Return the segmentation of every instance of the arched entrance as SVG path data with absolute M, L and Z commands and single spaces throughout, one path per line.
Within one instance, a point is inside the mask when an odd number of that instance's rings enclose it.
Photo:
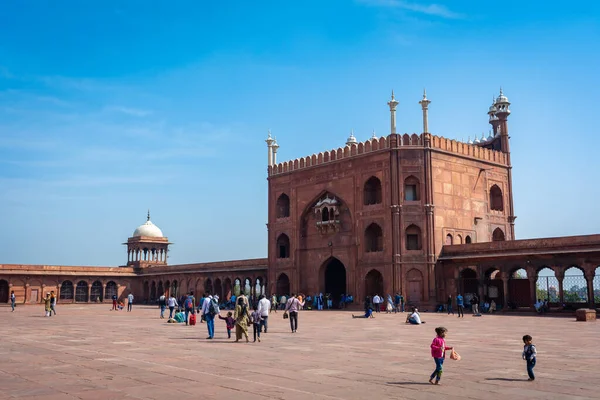
M 522 268 L 518 268 L 510 273 L 508 284 L 508 290 L 509 294 L 508 299 L 508 304 L 509 308 L 515 309 L 519 307 L 530 307 L 532 304 L 531 297 L 530 282 L 526 270 Z
M 423 299 L 423 278 L 422 274 L 419 270 L 415 269 L 411 269 L 407 274 L 407 288 L 408 290 L 407 299 L 410 305 L 416 305 L 420 303 Z
M 377 270 L 373 269 L 366 274 L 365 279 L 365 298 L 368 296 L 375 296 L 377 293 L 380 297 L 385 298 L 384 290 L 383 285 L 383 277 L 381 273 Z
M 334 257 L 332 257 L 326 261 L 321 268 L 321 284 L 320 286 L 324 294 L 330 293 L 334 307 L 337 307 L 340 303 L 341 295 L 346 293 L 346 271 L 345 267 L 341 261 Z
M 5 280 L 0 280 L 0 303 L 8 303 L 9 299 L 9 283 Z
M 221 280 L 217 278 L 214 283 L 214 294 L 220 297 L 218 298 L 221 299 L 223 298 L 222 289 L 222 285 Z
M 470 294 L 475 294 L 479 295 L 478 291 L 479 287 L 478 279 L 477 274 L 473 269 L 469 268 L 464 268 L 466 269 L 462 270 L 460 275 L 461 281 L 462 293 L 463 295 Z
M 278 277 L 277 282 L 277 288 L 276 292 L 277 296 L 281 296 L 284 295 L 288 296 L 290 293 L 290 286 L 289 277 L 284 273 L 283 273 Z

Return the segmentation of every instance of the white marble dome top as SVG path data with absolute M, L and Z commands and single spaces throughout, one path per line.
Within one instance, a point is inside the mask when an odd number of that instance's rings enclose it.
M 142 236 L 149 237 L 160 237 L 160 238 L 164 237 L 162 231 L 148 219 L 144 224 L 138 227 L 134 232 L 132 237 L 138 237 Z

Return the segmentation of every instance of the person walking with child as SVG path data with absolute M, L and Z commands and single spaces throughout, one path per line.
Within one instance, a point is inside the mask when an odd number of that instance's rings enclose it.
M 443 371 L 443 364 L 445 357 L 445 350 L 453 350 L 453 347 L 446 346 L 445 338 L 448 330 L 444 327 L 439 327 L 434 330 L 437 335 L 433 340 L 431 344 L 431 354 L 435 362 L 436 368 L 431 375 L 429 381 L 432 384 L 439 385 Z M 435 383 L 433 382 L 435 377 Z
M 535 345 L 532 342 L 532 337 L 529 335 L 524 335 L 522 339 L 524 343 L 524 349 L 522 355 L 523 359 L 527 361 L 527 372 L 529 377 L 528 381 L 535 381 L 535 376 L 533 370 L 536 364 L 536 359 L 537 353 Z
M 235 321 L 233 317 L 233 314 L 230 310 L 227 314 L 227 317 L 223 317 L 220 315 L 217 317 L 222 320 L 225 320 L 228 337 L 230 340 L 231 336 L 231 330 L 234 329 L 235 325 Z
M 248 328 L 247 324 L 250 317 L 248 310 L 247 305 L 243 297 L 239 296 L 237 302 L 234 313 L 236 332 L 236 342 L 240 342 L 239 341 L 244 334 L 247 343 L 249 342 L 248 333 Z

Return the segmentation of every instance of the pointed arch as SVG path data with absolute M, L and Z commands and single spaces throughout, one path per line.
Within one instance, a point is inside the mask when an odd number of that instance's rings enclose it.
M 287 194 L 283 193 L 278 197 L 278 198 L 276 202 L 276 212 L 277 218 L 286 218 L 290 216 L 290 200 Z
M 288 295 L 290 294 L 290 281 L 288 275 L 284 273 L 281 273 L 277 279 L 276 290 L 276 292 L 277 296 Z
M 405 232 L 406 240 L 406 250 L 422 250 L 422 244 L 421 231 L 419 227 L 413 224 L 412 224 L 407 227 Z
M 492 241 L 505 241 L 505 235 L 501 228 L 497 227 L 493 232 L 492 237 Z
M 363 204 L 365 205 L 382 204 L 382 187 L 381 182 L 376 176 L 371 176 L 365 183 L 363 189 Z
M 502 211 L 504 210 L 503 203 L 503 196 L 502 191 L 499 187 L 498 185 L 494 184 L 490 189 L 489 193 L 490 199 L 490 209 L 496 211 Z
M 404 181 L 404 201 L 420 201 L 420 180 L 413 175 L 409 175 Z
M 289 237 L 284 233 L 282 233 L 278 236 L 277 241 L 277 258 L 281 258 L 285 259 L 290 257 L 290 242 Z
M 365 230 L 365 252 L 378 252 L 383 251 L 383 233 L 381 228 L 378 224 L 373 222 Z

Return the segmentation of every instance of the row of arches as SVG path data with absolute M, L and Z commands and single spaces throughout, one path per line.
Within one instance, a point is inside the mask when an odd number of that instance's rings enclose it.
M 381 204 L 383 201 L 382 186 L 381 180 L 375 176 L 371 176 L 365 183 L 363 187 L 363 204 L 368 205 Z M 420 201 L 420 183 L 419 179 L 412 175 L 411 175 L 404 179 L 404 201 Z M 290 198 L 286 193 L 282 193 L 276 200 L 276 218 L 288 218 L 290 215 Z
M 600 303 L 600 266 L 595 269 L 593 275 L 585 273 L 584 269 L 576 265 L 565 268 L 556 268 L 549 266 L 542 266 L 536 269 L 527 269 L 520 267 L 514 267 L 503 277 L 502 273 L 500 268 L 492 267 L 488 269 L 480 276 L 477 270 L 473 268 L 464 268 L 459 275 L 458 293 L 466 294 L 477 294 L 482 298 L 494 299 L 498 304 L 507 306 L 511 308 L 530 307 L 538 301 L 547 301 L 551 304 L 575 304 Z
M 94 281 L 91 284 L 84 280 L 80 280 L 75 284 L 70 280 L 66 280 L 55 287 L 57 291 L 56 296 L 58 301 L 71 302 L 101 302 L 106 298 L 111 299 L 113 295 L 118 295 L 118 285 L 114 281 L 110 281 L 105 284 L 99 280 Z M 42 285 L 41 287 L 35 286 L 31 291 L 28 301 L 37 303 L 43 301 L 46 294 L 45 292 L 50 292 L 54 289 L 48 289 L 49 286 Z M 9 301 L 11 287 L 8 281 L 4 279 L 0 279 L 0 303 L 5 303 Z
M 395 293 L 385 293 L 384 276 L 378 269 L 370 269 L 361 279 L 362 293 L 351 293 L 354 291 L 348 285 L 348 281 L 346 269 L 343 263 L 338 259 L 334 257 L 330 257 L 319 269 L 319 276 L 318 287 L 306 288 L 308 291 L 305 295 L 317 295 L 318 293 L 331 294 L 334 304 L 338 304 L 342 294 L 350 294 L 367 297 L 377 295 L 384 297 Z M 425 299 L 423 273 L 418 268 L 413 268 L 407 271 L 405 278 L 406 299 L 413 304 L 418 304 Z M 284 271 L 276 277 L 275 293 L 280 296 L 283 295 L 289 295 L 291 291 L 290 278 Z
M 383 232 L 382 228 L 376 223 L 372 223 L 367 226 L 364 235 L 364 248 L 367 253 L 383 251 L 384 247 Z M 405 249 L 409 251 L 420 250 L 422 249 L 421 229 L 417 225 L 411 224 L 405 229 Z M 276 257 L 280 259 L 285 259 L 289 258 L 291 253 L 290 248 L 290 240 L 287 234 L 281 233 L 276 240 Z
M 193 292 L 197 296 L 205 293 L 209 293 L 213 295 L 218 295 L 220 299 L 227 301 L 234 295 L 238 296 L 242 293 L 248 296 L 259 296 L 266 293 L 266 280 L 261 276 L 256 277 L 238 278 L 220 277 L 212 279 L 208 278 L 203 280 L 199 278 L 164 280 L 148 280 L 143 283 L 143 297 L 146 302 L 152 303 L 157 301 L 159 297 L 163 295 L 168 296 L 172 295 L 178 299 L 189 292 Z
M 463 244 L 463 236 L 460 234 L 456 234 L 455 236 L 450 233 L 446 235 L 445 244 L 446 245 L 454 245 L 454 244 L 458 245 Z M 468 244 L 472 243 L 472 241 L 471 236 L 467 234 L 464 239 L 464 244 Z

